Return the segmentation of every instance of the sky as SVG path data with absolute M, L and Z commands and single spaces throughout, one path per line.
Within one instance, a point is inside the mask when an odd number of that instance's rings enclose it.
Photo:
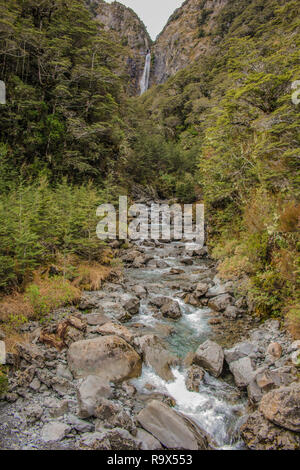
M 117 0 L 121 3 L 133 9 L 138 15 L 145 24 L 150 35 L 153 41 L 156 37 L 162 30 L 166 24 L 168 19 L 177 7 L 182 6 L 183 0 Z M 111 3 L 115 0 L 105 0 L 109 3 Z

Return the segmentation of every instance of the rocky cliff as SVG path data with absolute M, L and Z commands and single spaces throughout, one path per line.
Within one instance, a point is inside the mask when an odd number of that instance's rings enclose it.
M 88 4 L 95 17 L 96 21 L 107 31 L 112 35 L 116 43 L 120 44 L 122 48 L 120 55 L 121 61 L 120 73 L 128 76 L 128 90 L 129 94 L 134 95 L 139 93 L 139 83 L 142 76 L 144 67 L 146 54 L 152 43 L 151 39 L 144 24 L 132 9 L 128 8 L 121 3 L 115 2 L 109 4 L 102 0 L 89 0 Z
M 155 83 L 159 84 L 165 82 L 167 78 L 173 75 L 210 50 L 219 42 L 221 34 L 217 27 L 217 21 L 223 8 L 229 3 L 228 0 L 186 0 L 181 7 L 176 10 L 170 18 L 167 24 L 157 39 L 152 50 L 153 52 L 153 65 L 151 77 L 151 84 Z

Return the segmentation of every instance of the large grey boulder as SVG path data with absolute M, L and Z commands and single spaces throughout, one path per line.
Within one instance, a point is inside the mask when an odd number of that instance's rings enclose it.
M 110 382 L 120 382 L 131 378 L 138 377 L 141 373 L 142 362 L 140 357 L 130 345 L 120 337 L 114 335 L 112 336 L 107 336 L 76 342 L 71 345 L 68 351 L 68 365 L 75 378 L 85 377 L 89 375 L 98 375 Z
M 283 387 L 274 390 L 266 394 L 262 399 L 259 406 L 259 410 L 263 413 L 264 417 L 275 424 L 292 431 L 300 432 L 300 383 L 294 383 L 287 387 Z
M 241 436 L 249 449 L 254 450 L 300 450 L 300 435 L 277 426 L 267 420 L 259 410 L 258 410 L 251 414 L 241 428 Z
M 42 440 L 45 442 L 57 442 L 62 440 L 67 435 L 71 428 L 67 425 L 61 422 L 51 422 L 53 423 L 46 424 L 43 429 L 42 432 Z
M 144 360 L 145 364 L 151 366 L 154 370 L 160 377 L 166 381 L 174 380 L 174 377 L 170 367 L 177 363 L 177 358 L 167 350 L 165 349 L 160 340 L 157 336 L 153 335 L 147 335 L 135 338 L 135 344 L 142 355 Z
M 241 388 L 246 388 L 254 378 L 255 372 L 252 365 L 251 359 L 249 357 L 245 357 L 230 363 L 229 367 L 234 377 L 235 382 L 238 387 Z
M 108 382 L 97 376 L 92 376 L 90 375 L 83 380 L 79 387 L 77 391 L 77 396 L 79 408 L 79 416 L 83 418 L 94 416 L 97 408 L 101 403 L 103 398 L 108 398 L 111 396 L 112 392 L 111 388 Z
M 137 416 L 138 421 L 144 429 L 150 433 L 168 449 L 204 450 L 208 448 L 206 437 L 201 436 L 199 431 L 184 419 L 184 417 L 160 401 L 152 400 L 147 405 Z
M 252 358 L 256 357 L 256 356 L 258 352 L 258 346 L 253 343 L 246 341 L 247 342 L 242 342 L 235 345 L 232 348 L 224 350 L 225 359 L 228 364 L 232 362 L 236 361 L 244 357 L 248 357 Z
M 206 340 L 203 344 L 200 345 L 195 354 L 193 361 L 195 364 L 201 366 L 209 372 L 215 377 L 219 377 L 222 373 L 224 360 L 224 353 L 222 347 L 216 343 L 210 340 Z

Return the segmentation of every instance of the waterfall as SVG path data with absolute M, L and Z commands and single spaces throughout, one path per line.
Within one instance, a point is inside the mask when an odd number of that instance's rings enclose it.
M 151 62 L 151 52 L 148 50 L 146 57 L 144 69 L 142 77 L 140 81 L 140 95 L 142 95 L 148 89 L 149 85 L 150 72 Z

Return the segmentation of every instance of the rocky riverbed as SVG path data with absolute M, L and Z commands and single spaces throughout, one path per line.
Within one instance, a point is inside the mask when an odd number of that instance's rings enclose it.
M 235 297 L 235 286 L 233 282 L 221 283 L 216 274 L 215 264 L 209 258 L 207 248 L 187 252 L 185 244 L 178 242 L 154 242 L 146 240 L 122 251 L 117 241 L 112 244 L 125 265 L 123 276 L 107 283 L 101 291 L 84 293 L 80 305 L 55 311 L 46 326 L 35 322 L 24 325 L 29 341 L 18 345 L 16 354 L 6 354 L 5 360 L 9 367 L 9 390 L 0 402 L 0 448 L 5 449 L 189 449 L 300 449 L 300 388 L 294 358 L 300 346 L 300 342 L 294 342 L 274 319 L 259 326 L 248 313 L 245 299 Z

